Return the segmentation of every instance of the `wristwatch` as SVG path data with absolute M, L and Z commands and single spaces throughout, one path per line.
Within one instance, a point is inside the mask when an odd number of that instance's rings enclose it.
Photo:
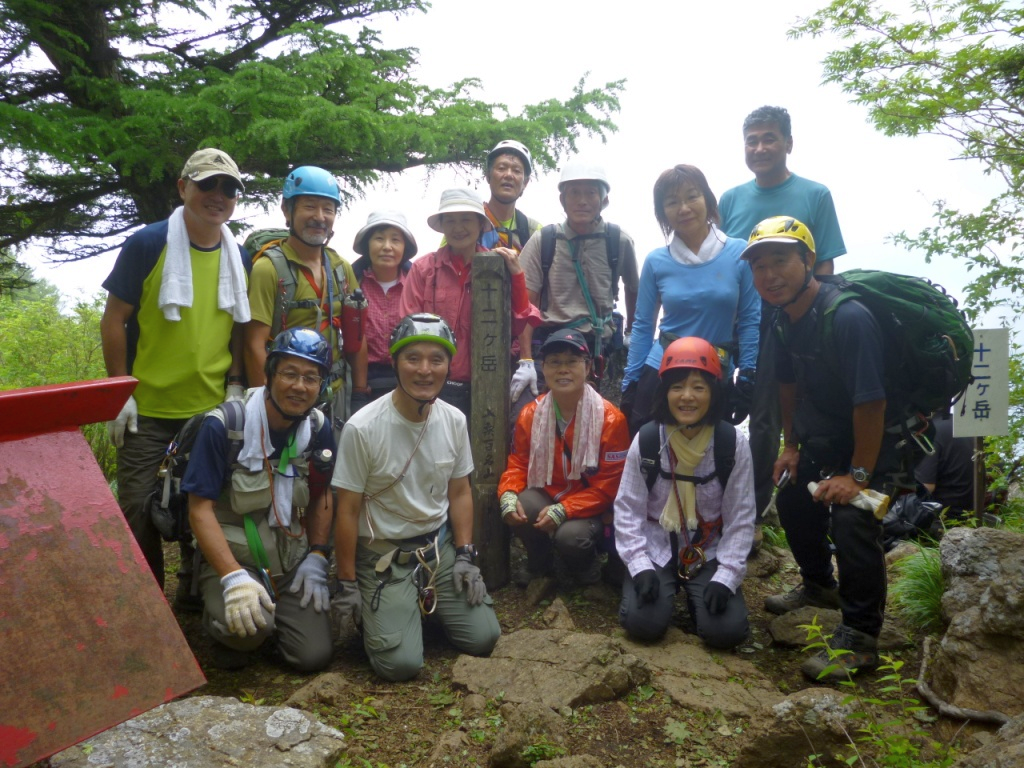
M 856 483 L 861 484 L 866 484 L 870 480 L 871 474 L 866 468 L 851 466 L 849 472 L 849 473 Z
M 469 555 L 471 562 L 475 564 L 475 562 L 477 555 L 477 550 L 474 544 L 470 543 L 456 548 L 456 555 Z

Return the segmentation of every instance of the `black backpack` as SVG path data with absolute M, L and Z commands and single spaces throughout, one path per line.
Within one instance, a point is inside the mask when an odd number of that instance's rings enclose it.
M 195 441 L 205 417 L 219 418 L 226 427 L 229 443 L 229 466 L 235 463 L 242 449 L 245 411 L 243 401 L 231 401 L 220 404 L 210 411 L 194 415 L 185 422 L 168 446 L 158 471 L 155 487 L 147 502 L 152 521 L 165 541 L 191 541 L 192 535 L 189 524 L 188 511 L 188 494 L 181 491 L 181 485 Z
M 697 485 L 702 485 L 717 477 L 724 489 L 728 483 L 735 464 L 736 436 L 736 428 L 724 421 L 720 421 L 715 425 L 714 434 L 713 455 L 715 470 L 711 474 L 701 477 L 675 475 L 662 469 L 660 460 L 661 444 L 659 424 L 653 420 L 644 424 L 639 430 L 640 470 L 649 492 L 659 476 L 669 479 L 678 479 L 691 481 Z

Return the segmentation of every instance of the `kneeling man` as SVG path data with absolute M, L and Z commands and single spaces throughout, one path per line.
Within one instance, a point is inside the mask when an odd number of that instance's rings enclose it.
M 476 551 L 473 542 L 473 510 L 470 481 L 473 464 L 465 416 L 457 408 L 437 399 L 446 381 L 456 349 L 455 338 L 445 321 L 436 315 L 421 313 L 405 316 L 391 335 L 390 351 L 398 385 L 392 393 L 365 406 L 350 419 L 342 433 L 340 452 L 344 458 L 336 464 L 332 484 L 337 490 L 337 526 L 335 535 L 339 589 L 333 603 L 343 625 L 361 620 L 366 653 L 376 674 L 394 682 L 414 677 L 423 665 L 422 617 L 436 614 L 452 644 L 467 654 L 488 655 L 501 634 L 482 576 L 475 564 Z

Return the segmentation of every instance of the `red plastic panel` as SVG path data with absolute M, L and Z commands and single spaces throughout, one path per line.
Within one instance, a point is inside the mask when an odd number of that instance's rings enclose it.
M 205 680 L 85 441 L 76 428 L 12 441 L 0 437 L 0 768 L 22 767 L 202 685 Z M 126 393 L 115 406 L 107 405 L 105 413 L 118 411 Z
M 114 419 L 138 382 L 133 377 L 126 376 L 66 384 L 48 385 L 0 392 L 0 440 L 10 439 Z

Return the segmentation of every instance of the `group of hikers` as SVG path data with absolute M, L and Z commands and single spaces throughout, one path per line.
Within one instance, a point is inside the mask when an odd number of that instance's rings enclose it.
M 787 110 L 762 106 L 741 126 L 751 180 L 716 197 L 703 173 L 692 164 L 670 167 L 653 184 L 654 215 L 667 241 L 638 264 L 631 236 L 603 217 L 612 187 L 602 167 L 572 159 L 560 171 L 559 193 L 566 220 L 544 228 L 516 207 L 534 171 L 530 150 L 516 140 L 501 141 L 486 157 L 487 203 L 469 189 L 447 189 L 427 223 L 444 240 L 424 256 L 400 211 L 374 211 L 354 238 L 352 264 L 328 247 L 342 199 L 336 179 L 324 169 L 303 165 L 287 175 L 281 206 L 287 230 L 240 248 L 226 225 L 245 186 L 237 165 L 224 151 L 202 148 L 188 159 L 177 183 L 183 206 L 128 238 L 104 287 L 109 294 L 101 328 L 107 372 L 138 378 L 138 386 L 109 430 L 118 451 L 118 501 L 160 586 L 164 584 L 163 543 L 151 517 L 150 493 L 169 445 L 189 418 L 204 413 L 183 480 L 192 539 L 182 542 L 176 605 L 201 610 L 218 667 L 240 668 L 269 637 L 286 664 L 307 672 L 328 666 L 334 643 L 332 622 L 359 628 L 372 670 L 387 680 L 409 680 L 423 665 L 422 623 L 438 619 L 451 643 L 467 654 L 488 655 L 501 629 L 477 562 L 470 476 L 474 467 L 467 424 L 472 396 L 471 263 L 476 253 L 497 252 L 505 262 L 511 298 L 512 444 L 498 490 L 501 517 L 526 548 L 518 583 L 547 577 L 588 585 L 610 577 L 621 587 L 620 622 L 632 638 L 655 641 L 667 632 L 680 591 L 698 635 L 712 648 L 733 649 L 750 635 L 742 587 L 748 558 L 759 542 L 762 515 L 773 499 L 800 570 L 802 585 L 765 601 L 774 614 L 808 605 L 841 609 L 832 645 L 845 651 L 833 661 L 825 651 L 803 662 L 807 676 L 838 675 L 875 668 L 887 586 L 879 521 L 851 502 L 866 488 L 890 491 L 909 467 L 885 418 L 898 404 L 884 381 L 883 335 L 870 311 L 856 300 L 840 304 L 832 322 L 838 365 L 822 350 L 818 322 L 836 288 L 818 279 L 846 251 L 829 190 L 787 170 L 793 139 Z M 602 398 L 593 385 L 611 349 L 627 347 L 621 406 Z M 733 426 L 750 416 L 750 440 Z M 621 281 L 625 298 L 622 316 L 615 311 Z

